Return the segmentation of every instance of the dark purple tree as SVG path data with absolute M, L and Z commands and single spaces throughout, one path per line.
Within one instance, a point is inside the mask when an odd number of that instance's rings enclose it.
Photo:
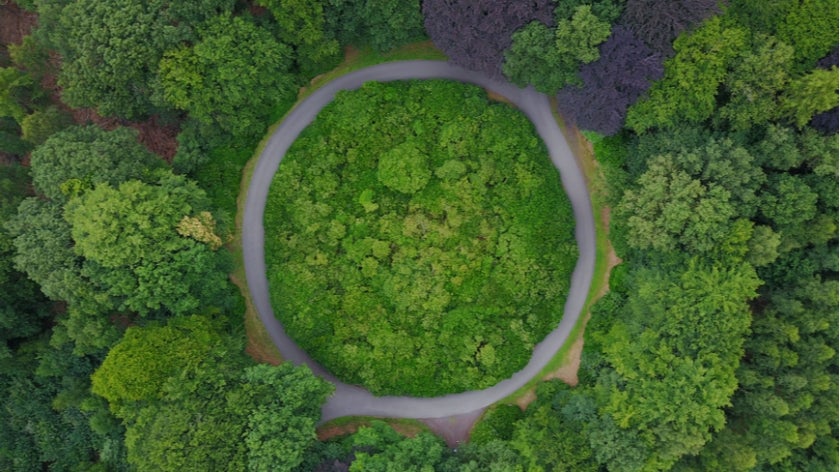
M 682 31 L 699 23 L 719 11 L 720 0 L 627 0 L 620 22 L 630 28 L 635 34 L 639 38 L 655 51 L 659 52 L 666 56 L 671 56 L 673 52 L 672 43 Z
M 607 135 L 615 134 L 621 129 L 627 110 L 650 86 L 653 81 L 659 79 L 663 74 L 663 59 L 661 54 L 653 51 L 624 26 L 616 26 L 607 40 L 600 45 L 600 59 L 582 66 L 580 74 L 583 83 L 583 87 L 567 86 L 558 93 L 558 108 L 562 114 L 584 129 L 598 132 Z
M 838 133 L 838 128 L 840 128 L 840 109 L 836 107 L 832 109 L 818 114 L 813 117 L 808 125 L 827 135 L 832 135 Z M 838 66 L 838 49 L 836 46 L 834 50 L 818 61 L 817 66 L 823 69 L 829 69 Z
M 483 72 L 495 78 L 502 78 L 503 53 L 511 44 L 511 37 L 514 32 L 532 21 L 537 20 L 548 26 L 554 26 L 553 12 L 555 4 L 550 0 L 423 0 L 423 9 L 426 31 L 436 46 L 449 56 L 453 62 L 466 68 Z

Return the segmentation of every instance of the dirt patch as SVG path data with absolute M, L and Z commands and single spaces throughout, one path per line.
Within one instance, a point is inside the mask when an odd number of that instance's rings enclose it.
M 441 418 L 425 419 L 419 420 L 427 425 L 429 429 L 439 436 L 444 439 L 448 446 L 454 448 L 468 441 L 471 430 L 476 421 L 482 416 L 484 410 L 483 408 L 464 414 Z
M 492 101 L 503 103 L 510 105 L 514 105 L 506 97 L 502 95 L 492 91 L 488 89 L 485 89 L 489 100 Z
M 352 421 L 344 424 L 336 425 L 327 424 L 316 429 L 316 433 L 319 441 L 325 441 L 337 437 L 354 433 L 363 427 L 370 426 L 372 420 L 365 419 L 365 420 Z M 389 420 L 384 418 L 380 420 L 386 423 L 398 433 L 409 438 L 413 438 L 423 430 L 421 426 L 388 421 Z
M 0 44 L 4 45 L 13 44 L 19 44 L 26 35 L 30 34 L 37 23 L 37 14 L 23 10 L 18 5 L 13 2 L 0 2 Z
M 236 276 L 231 275 L 231 280 L 243 293 L 246 305 L 244 320 L 247 342 L 245 352 L 257 362 L 277 365 L 283 362 L 282 356 L 259 318 L 258 314 L 253 306 L 249 296 L 245 292 L 247 289 Z

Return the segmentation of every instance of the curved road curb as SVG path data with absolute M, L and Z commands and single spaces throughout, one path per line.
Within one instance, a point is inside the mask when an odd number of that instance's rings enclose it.
M 246 277 L 254 304 L 264 325 L 284 358 L 297 364 L 305 364 L 316 374 L 336 385 L 335 394 L 322 406 L 322 422 L 344 416 L 374 416 L 400 418 L 439 418 L 463 414 L 483 408 L 511 394 L 539 373 L 564 343 L 582 311 L 594 272 L 595 248 L 594 223 L 591 204 L 583 175 L 552 113 L 548 97 L 531 89 L 519 89 L 510 84 L 497 82 L 485 76 L 445 62 L 417 60 L 386 63 L 359 70 L 335 79 L 298 104 L 274 132 L 258 159 L 248 190 L 243 220 L 242 239 Z M 544 340 L 536 345 L 529 363 L 511 377 L 487 389 L 431 398 L 401 397 L 396 396 L 376 397 L 362 388 L 341 382 L 313 360 L 289 338 L 276 318 L 270 305 L 264 253 L 264 235 L 263 216 L 270 184 L 282 158 L 301 131 L 311 123 L 321 109 L 332 101 L 337 91 L 357 89 L 367 81 L 390 81 L 412 79 L 447 79 L 476 84 L 506 97 L 530 119 L 546 145 L 551 159 L 560 172 L 562 183 L 571 203 L 576 222 L 575 233 L 579 256 L 572 278 L 562 320 Z

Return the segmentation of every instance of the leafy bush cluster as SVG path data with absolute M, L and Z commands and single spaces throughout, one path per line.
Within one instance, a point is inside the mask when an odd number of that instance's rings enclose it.
M 479 88 L 455 83 L 430 81 L 386 84 L 370 83 L 357 92 L 341 93 L 296 142 L 283 161 L 273 182 L 266 212 L 266 254 L 273 305 L 287 330 L 310 353 L 342 379 L 367 386 L 376 394 L 407 394 L 428 396 L 491 386 L 525 365 L 531 349 L 560 319 L 576 255 L 570 207 L 554 170 L 527 119 L 506 105 L 490 105 Z

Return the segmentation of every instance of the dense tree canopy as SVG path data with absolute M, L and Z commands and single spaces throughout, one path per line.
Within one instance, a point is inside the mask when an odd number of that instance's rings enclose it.
M 539 91 L 552 94 L 568 84 L 578 84 L 580 80 L 577 75 L 581 65 L 593 62 L 599 58 L 598 46 L 610 35 L 611 26 L 621 9 L 620 5 L 609 0 L 589 4 L 575 0 L 565 0 L 555 9 L 556 26 L 552 28 L 535 21 L 513 34 L 511 47 L 505 51 L 504 74 L 513 82 L 521 86 L 532 85 Z
M 570 207 L 554 171 L 527 120 L 504 105 L 489 105 L 478 88 L 455 83 L 429 82 L 366 85 L 358 92 L 340 94 L 286 154 L 273 183 L 266 210 L 266 254 L 273 304 L 290 335 L 341 378 L 363 384 L 376 393 L 406 393 L 430 395 L 492 385 L 525 365 L 531 348 L 559 319 L 575 258 Z
M 510 47 L 513 33 L 535 20 L 547 26 L 553 24 L 553 12 L 554 6 L 550 0 L 542 0 L 523 2 L 501 2 L 493 0 L 427 0 L 422 3 L 426 30 L 435 45 L 445 53 L 453 62 L 467 68 L 483 72 L 493 77 L 502 77 L 503 52 Z
M 621 17 L 620 22 L 630 28 L 635 34 L 639 38 L 655 51 L 667 56 L 671 55 L 673 41 L 684 31 L 698 24 L 718 12 L 721 3 L 717 0 L 627 0 Z
M 670 127 L 682 122 L 700 123 L 710 117 L 715 109 L 716 99 L 721 83 L 725 80 L 727 67 L 739 54 L 745 46 L 746 32 L 740 28 L 727 26 L 718 16 L 705 23 L 698 29 L 687 35 L 680 36 L 674 44 L 675 56 L 666 62 L 664 78 L 653 85 L 646 96 L 629 109 L 626 126 L 639 133 L 657 127 Z
M 106 131 L 94 126 L 87 127 L 73 127 L 53 136 L 38 147 L 31 155 L 31 166 L 34 184 L 40 193 L 55 201 L 63 202 L 85 190 L 91 189 L 98 184 L 117 185 L 124 181 L 133 179 L 146 181 L 152 178 L 153 170 L 161 167 L 161 161 L 137 142 L 137 133 L 127 128 L 119 128 L 112 131 Z
M 562 470 L 788 471 L 837 470 L 838 273 L 837 4 L 832 0 L 502 0 L 286 0 L 173 2 L 168 0 L 21 0 L 0 4 L 0 221 L 0 470 L 415 470 L 512 472 Z M 514 406 L 496 406 L 474 430 L 472 442 L 452 450 L 426 432 L 407 439 L 381 424 L 321 444 L 314 437 L 319 407 L 331 389 L 302 368 L 254 366 L 242 355 L 241 309 L 225 294 L 227 229 L 233 220 L 242 169 L 267 123 L 291 106 L 296 88 L 338 62 L 342 46 L 359 45 L 361 58 L 424 37 L 423 24 L 434 42 L 456 63 L 501 78 L 506 50 L 512 77 L 551 92 L 568 82 L 558 95 L 561 112 L 580 127 L 613 136 L 590 135 L 606 189 L 593 196 L 613 209 L 609 235 L 623 263 L 614 270 L 609 294 L 598 302 L 588 323 L 577 388 L 543 382 L 525 412 Z M 312 132 L 301 139 L 313 150 L 296 172 L 311 171 L 312 179 L 285 180 L 294 223 L 307 224 L 301 237 L 285 241 L 304 258 L 275 280 L 315 280 L 340 255 L 351 257 L 350 283 L 390 276 L 388 290 L 404 315 L 444 306 L 449 356 L 492 384 L 484 369 L 526 356 L 542 316 L 556 307 L 526 305 L 516 293 L 554 299 L 538 289 L 544 273 L 514 257 L 548 258 L 546 245 L 563 245 L 537 230 L 532 250 L 521 233 L 492 234 L 494 219 L 476 223 L 474 191 L 490 196 L 515 181 L 533 192 L 553 168 L 523 165 L 535 141 L 517 138 L 527 126 L 504 112 L 479 112 L 477 94 L 457 87 L 442 91 L 388 92 L 383 100 L 341 98 L 353 120 L 325 124 L 366 149 L 385 143 L 372 154 L 331 144 L 332 134 Z M 372 353 L 363 363 L 381 365 L 388 376 L 405 373 L 404 359 L 419 357 L 405 338 L 422 339 L 429 327 L 387 331 L 376 322 L 383 311 L 369 292 L 337 289 L 301 291 L 299 304 L 328 306 L 324 313 L 362 313 L 340 332 Z M 176 169 L 190 174 L 203 187 L 173 175 L 125 129 L 66 128 L 72 119 L 139 128 L 146 144 L 158 125 L 125 121 L 151 114 L 162 127 L 181 131 Z M 497 277 L 484 287 L 454 265 L 491 246 L 493 253 L 469 266 Z M 427 110 L 451 109 L 438 129 L 416 118 Z M 501 319 L 506 336 L 463 336 Z M 339 193 L 339 183 L 350 189 L 345 207 L 312 196 Z M 556 207 L 530 212 L 515 208 L 527 228 Z M 466 114 L 506 121 L 504 129 L 461 119 Z M 498 315 L 519 309 L 534 311 L 517 324 Z M 346 169 L 366 162 L 366 177 L 348 181 Z M 387 218 L 396 201 L 408 206 L 406 218 Z M 458 296 L 456 285 L 475 301 L 452 310 Z M 510 295 L 501 311 L 480 304 Z M 96 107 L 109 120 L 66 105 Z M 434 199 L 435 192 L 455 195 L 454 204 Z M 415 254 L 405 249 L 407 240 L 422 241 Z M 322 322 L 310 334 L 333 336 Z M 344 164 L 339 180 L 326 164 Z M 447 241 L 455 256 L 434 250 Z M 514 192 L 490 201 L 496 208 Z M 38 20 L 33 34 L 15 42 Z M 496 260 L 510 253 L 508 266 Z
M 338 41 L 334 37 L 334 32 L 327 29 L 323 2 L 307 0 L 258 0 L 256 3 L 269 9 L 276 22 L 277 37 L 284 43 L 294 47 L 294 56 L 301 74 L 305 76 L 314 75 L 336 64 L 340 59 L 341 53 Z
M 320 405 L 331 391 L 331 386 L 316 378 L 307 370 L 287 363 L 277 367 L 250 364 L 242 352 L 241 341 L 225 332 L 225 324 L 206 315 L 171 319 L 167 325 L 129 329 L 123 339 L 110 352 L 102 365 L 92 376 L 94 392 L 107 398 L 111 407 L 126 425 L 127 460 L 141 470 L 177 471 L 187 468 L 267 471 L 272 470 L 292 471 L 302 462 L 307 451 L 315 442 L 315 425 L 320 414 Z
M 594 131 L 607 135 L 615 134 L 622 128 L 628 107 L 634 103 L 650 86 L 652 81 L 659 79 L 663 74 L 662 58 L 634 36 L 632 31 L 622 26 L 616 26 L 607 40 L 600 45 L 599 50 L 600 54 L 597 60 L 581 66 L 580 73 L 581 86 L 565 86 L 558 94 L 558 108 L 564 116 L 572 120 L 582 129 Z
M 189 112 L 191 116 L 207 124 L 218 126 L 222 131 L 238 135 L 257 135 L 263 132 L 268 118 L 279 104 L 294 100 L 297 89 L 297 79 L 292 73 L 292 48 L 275 40 L 269 32 L 240 17 L 219 16 L 206 23 L 198 31 L 199 40 L 192 46 L 172 50 L 166 53 L 160 63 L 160 78 L 165 99 L 175 107 Z
M 63 88 L 62 97 L 69 105 L 96 107 L 103 115 L 115 115 L 128 118 L 136 118 L 152 112 L 158 104 L 152 100 L 159 61 L 167 50 L 196 39 L 196 26 L 222 12 L 230 10 L 234 3 L 230 0 L 208 0 L 199 2 L 116 0 L 78 0 L 67 3 L 61 10 L 56 24 L 48 26 L 55 28 L 52 36 L 59 39 L 56 45 L 64 57 L 59 82 Z

